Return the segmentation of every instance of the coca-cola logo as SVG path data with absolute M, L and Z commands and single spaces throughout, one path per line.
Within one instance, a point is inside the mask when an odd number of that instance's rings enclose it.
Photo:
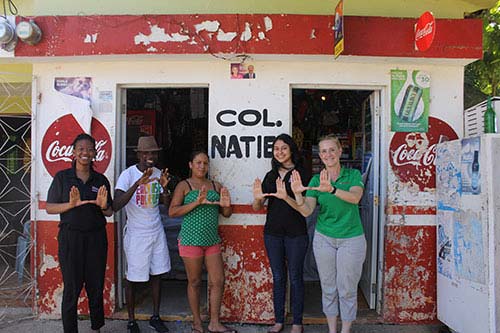
M 421 15 L 415 26 L 415 49 L 421 51 L 425 51 L 429 49 L 433 41 L 435 34 L 436 29 L 435 26 L 435 20 L 433 14 L 428 11 Z
M 55 176 L 57 172 L 63 169 L 71 167 L 71 163 L 73 159 L 73 148 L 72 144 L 75 137 L 84 132 L 72 114 L 68 114 L 59 118 L 50 125 L 45 134 L 42 141 L 42 159 L 45 166 L 51 176 Z M 104 173 L 109 165 L 112 153 L 111 139 L 108 132 L 101 122 L 92 117 L 91 130 L 91 134 L 96 141 L 96 154 L 93 166 L 97 172 Z
M 457 139 L 458 137 L 455 131 L 446 123 L 434 117 L 429 117 L 429 129 L 427 133 L 422 133 L 412 132 L 408 133 L 404 132 L 397 132 L 393 137 L 390 144 L 390 163 L 393 171 L 400 181 L 417 185 L 421 191 L 435 188 L 435 170 L 436 146 L 438 142 L 443 141 Z

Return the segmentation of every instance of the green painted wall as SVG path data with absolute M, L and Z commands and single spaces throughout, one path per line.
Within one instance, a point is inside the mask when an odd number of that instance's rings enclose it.
M 65 0 L 13 0 L 19 10 L 19 15 L 84 15 L 107 14 L 188 14 L 229 13 L 255 13 L 274 14 L 278 13 L 297 14 L 331 14 L 338 0 L 200 0 L 144 0 L 140 1 L 134 0 L 87 0 L 83 1 Z M 492 7 L 496 0 L 345 0 L 344 6 L 346 15 L 397 17 L 417 17 L 426 10 L 431 10 L 437 18 L 463 18 L 464 13 L 475 11 L 483 8 Z

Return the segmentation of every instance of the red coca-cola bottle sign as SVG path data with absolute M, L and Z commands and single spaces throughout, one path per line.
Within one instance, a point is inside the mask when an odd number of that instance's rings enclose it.
M 390 144 L 390 162 L 393 172 L 401 182 L 417 185 L 421 191 L 435 188 L 435 170 L 436 146 L 438 142 L 456 139 L 458 138 L 457 134 L 448 124 L 437 118 L 429 117 L 429 129 L 427 133 L 409 132 L 397 132 L 393 137 Z
M 421 51 L 425 51 L 429 49 L 433 41 L 435 34 L 436 29 L 435 24 L 435 20 L 433 14 L 428 11 L 421 15 L 417 22 L 415 26 L 415 49 Z
M 59 118 L 50 125 L 45 134 L 42 141 L 42 159 L 45 166 L 51 176 L 55 176 L 57 172 L 63 169 L 71 167 L 71 163 L 73 159 L 73 148 L 72 143 L 76 136 L 84 132 L 72 114 L 68 114 Z M 112 153 L 112 147 L 110 135 L 102 123 L 92 117 L 91 129 L 91 133 L 96 141 L 96 155 L 94 159 L 93 167 L 97 172 L 104 173 L 109 165 Z

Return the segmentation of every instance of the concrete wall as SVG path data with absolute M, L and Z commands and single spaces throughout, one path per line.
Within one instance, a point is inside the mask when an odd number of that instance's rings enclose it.
M 430 187 L 420 189 L 401 179 L 389 163 L 392 134 L 390 130 L 390 69 L 417 69 L 427 71 L 431 77 L 430 115 L 447 123 L 460 137 L 462 129 L 463 66 L 457 62 L 429 62 L 407 59 L 402 61 L 361 57 L 339 61 L 314 57 L 284 60 L 253 60 L 258 77 L 253 80 L 231 80 L 229 76 L 229 61 L 201 58 L 188 61 L 128 61 L 35 63 L 33 71 L 37 79 L 41 101 L 36 112 L 34 152 L 37 163 L 34 167 L 36 182 L 34 189 L 39 195 L 39 208 L 43 207 L 52 177 L 42 161 L 46 152 L 42 148 L 42 140 L 57 119 L 71 112 L 78 114 L 79 110 L 72 109 L 54 88 L 54 77 L 91 77 L 93 81 L 92 105 L 95 118 L 104 125 L 111 139 L 111 150 L 107 150 L 109 160 L 105 172 L 113 185 L 117 176 L 114 172 L 115 155 L 123 148 L 116 145 L 117 122 L 117 90 L 121 85 L 148 86 L 209 86 L 209 144 L 216 138 L 235 136 L 243 148 L 241 136 L 256 137 L 255 145 L 250 144 L 248 154 L 238 159 L 234 153 L 224 157 L 216 150 L 211 162 L 211 176 L 228 187 L 231 193 L 236 212 L 230 219 L 220 219 L 226 267 L 226 286 L 223 305 L 223 317 L 230 321 L 269 322 L 273 319 L 272 308 L 271 276 L 264 250 L 262 235 L 264 215 L 251 213 L 252 192 L 251 185 L 255 177 L 263 177 L 271 162 L 258 154 L 257 138 L 291 131 L 291 87 L 351 88 L 380 89 L 382 98 L 381 121 L 381 160 L 382 198 L 386 236 L 384 242 L 386 257 L 384 268 L 383 315 L 387 322 L 413 322 L 434 320 L 435 316 L 435 266 L 434 213 L 434 190 Z M 54 232 L 57 218 L 37 208 L 35 217 L 39 224 L 38 245 L 40 281 L 40 310 L 42 316 L 57 316 L 61 282 L 57 273 L 56 241 Z M 267 127 L 262 122 L 254 126 L 245 126 L 228 114 L 222 117 L 226 122 L 236 120 L 233 126 L 222 126 L 216 119 L 221 110 L 235 110 L 238 114 L 245 109 L 258 110 L 262 115 L 267 108 Z M 117 266 L 111 255 L 107 277 L 107 303 L 114 303 L 114 275 Z M 115 240 L 110 230 L 110 249 Z M 109 95 L 108 91 L 112 94 L 111 100 L 98 98 Z M 107 308 L 108 314 L 115 308 L 111 305 Z

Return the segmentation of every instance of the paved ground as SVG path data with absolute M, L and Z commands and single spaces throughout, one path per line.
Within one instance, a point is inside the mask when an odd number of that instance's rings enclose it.
M 49 333 L 62 332 L 62 325 L 60 320 L 35 320 L 28 319 L 11 323 L 4 322 L 0 323 L 0 332 L 5 333 Z M 386 325 L 365 324 L 361 325 L 354 325 L 352 333 L 439 333 L 440 325 Z M 107 320 L 105 326 L 101 331 L 102 333 L 113 332 L 126 332 L 126 321 L 120 320 Z M 266 333 L 269 326 L 261 325 L 227 325 L 236 329 L 241 333 Z M 167 326 L 172 333 L 190 333 L 190 323 L 186 322 L 168 322 Z M 326 325 L 305 325 L 304 333 L 328 333 Z M 79 323 L 79 333 L 91 333 L 89 320 L 81 320 Z M 147 321 L 140 321 L 139 323 L 142 333 L 150 333 L 155 332 L 148 327 Z M 283 332 L 289 332 L 289 326 Z

